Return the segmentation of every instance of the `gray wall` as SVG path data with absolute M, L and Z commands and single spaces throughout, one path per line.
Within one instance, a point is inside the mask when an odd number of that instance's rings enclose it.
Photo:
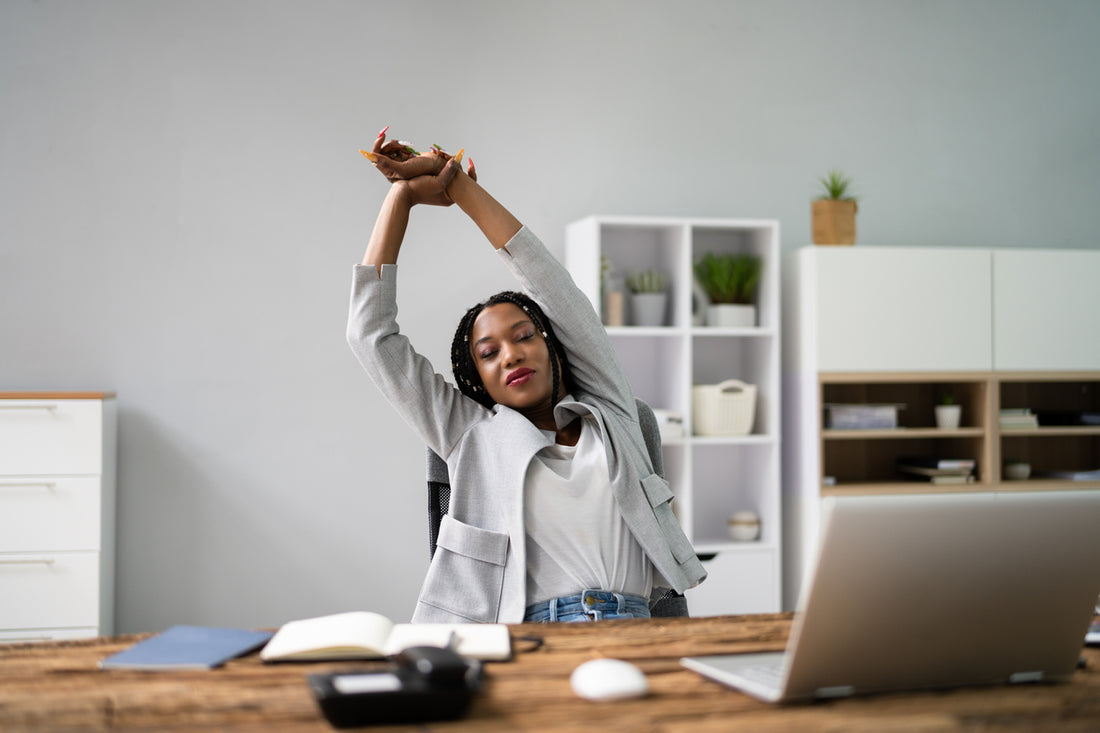
M 120 407 L 118 618 L 120 631 L 157 630 L 173 623 L 275 625 L 294 617 L 363 608 L 407 619 L 426 565 L 421 446 L 363 375 L 343 341 L 351 265 L 360 257 L 386 183 L 358 154 L 383 126 L 420 145 L 464 146 L 478 164 L 483 183 L 560 253 L 566 223 L 592 213 L 778 218 L 787 251 L 809 241 L 809 204 L 819 175 L 836 165 L 853 174 L 861 199 L 860 244 L 1097 247 L 1100 228 L 1100 102 L 1096 90 L 1100 3 L 1081 1 L 599 2 L 100 2 L 4 0 L 0 16 L 0 389 L 116 389 Z M 457 315 L 475 300 L 510 283 L 474 226 L 457 209 L 416 211 L 402 259 L 401 325 L 441 369 Z

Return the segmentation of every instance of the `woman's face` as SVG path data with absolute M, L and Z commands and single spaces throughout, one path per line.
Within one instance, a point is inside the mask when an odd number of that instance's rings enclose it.
M 496 402 L 520 411 L 546 403 L 552 393 L 553 379 L 549 351 L 545 340 L 528 315 L 517 304 L 501 303 L 487 307 L 477 316 L 472 327 L 470 341 L 471 355 L 488 394 Z

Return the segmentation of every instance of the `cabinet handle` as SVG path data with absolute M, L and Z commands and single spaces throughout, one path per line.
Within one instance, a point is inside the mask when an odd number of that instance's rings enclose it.
M 10 410 L 14 411 L 19 410 L 30 410 L 34 411 L 41 410 L 52 412 L 56 411 L 59 405 L 53 404 L 47 405 L 0 405 L 0 410 Z
M 53 558 L 44 558 L 42 559 L 0 559 L 0 565 L 35 565 L 39 564 L 49 566 L 55 564 L 56 560 Z
M 41 488 L 53 491 L 56 487 L 56 483 L 50 482 L 0 482 L 0 488 Z

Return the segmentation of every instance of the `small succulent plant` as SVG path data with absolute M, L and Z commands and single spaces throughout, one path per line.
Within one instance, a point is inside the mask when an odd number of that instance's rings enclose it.
M 695 275 L 713 304 L 753 304 L 761 273 L 762 265 L 760 258 L 750 254 L 720 255 L 713 253 L 707 253 L 695 264 Z
M 822 194 L 817 198 L 828 200 L 850 200 L 855 201 L 857 198 L 849 193 L 849 188 L 851 184 L 851 179 L 843 174 L 839 169 L 832 169 L 823 177 L 818 180 L 822 185 Z
M 626 284 L 631 293 L 662 293 L 668 288 L 668 278 L 665 274 L 653 269 L 642 271 L 633 273 L 627 277 Z

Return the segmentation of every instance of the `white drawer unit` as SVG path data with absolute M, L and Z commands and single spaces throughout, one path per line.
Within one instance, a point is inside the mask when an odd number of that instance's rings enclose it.
M 113 393 L 40 393 L 0 392 L 0 641 L 68 639 L 113 634 L 114 601 L 115 487 L 117 408 Z

